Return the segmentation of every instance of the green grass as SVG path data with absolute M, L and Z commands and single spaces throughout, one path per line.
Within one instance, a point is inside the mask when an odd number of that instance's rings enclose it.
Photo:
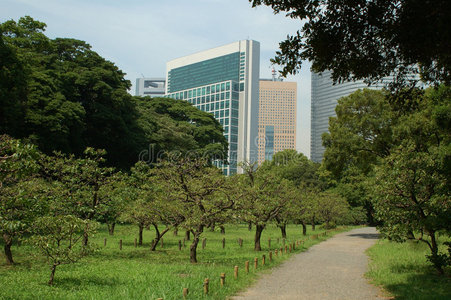
M 445 276 L 438 276 L 436 271 L 426 259 L 425 255 L 430 253 L 429 249 L 424 242 L 416 241 L 410 241 L 402 243 L 391 242 L 387 240 L 379 240 L 377 244 L 370 248 L 367 252 L 370 258 L 369 270 L 366 275 L 371 279 L 372 283 L 381 286 L 392 296 L 396 299 L 451 299 L 451 287 L 450 268 L 445 269 Z M 443 247 L 442 251 L 446 251 Z
M 269 263 L 268 238 L 271 238 L 271 250 L 282 247 L 283 242 L 281 238 L 277 241 L 281 231 L 275 226 L 270 224 L 264 231 L 262 237 L 263 252 L 253 252 L 254 230 L 248 232 L 247 225 L 227 225 L 225 235 L 207 230 L 202 236 L 207 238 L 207 248 L 202 250 L 201 242 L 198 247 L 198 264 L 189 264 L 189 240 L 181 251 L 178 250 L 178 241 L 183 238 L 183 231 L 176 237 L 171 231 L 164 236 L 164 248 L 158 247 L 156 252 L 150 252 L 150 242 L 154 235 L 153 230 L 145 230 L 144 235 L 144 245 L 134 248 L 134 240 L 137 235 L 137 227 L 125 225 L 118 226 L 114 236 L 109 236 L 104 225 L 90 241 L 98 245 L 99 251 L 94 255 L 83 259 L 75 264 L 58 266 L 53 287 L 47 286 L 50 270 L 43 257 L 30 245 L 13 246 L 12 252 L 17 265 L 11 266 L 5 265 L 4 253 L 0 253 L 0 299 L 155 299 L 159 298 L 170 299 L 181 299 L 183 287 L 189 289 L 188 299 L 223 299 L 238 292 L 248 286 L 256 279 L 259 272 L 265 272 L 287 259 L 291 255 L 285 254 L 274 258 L 273 262 Z M 302 239 L 306 242 L 293 253 L 302 251 L 336 233 L 332 233 L 327 237 L 321 236 L 313 241 L 309 235 L 325 232 L 319 228 L 313 233 L 309 227 L 308 237 L 302 236 L 300 225 L 288 225 L 287 230 L 287 243 Z M 203 295 L 203 282 L 205 278 L 210 278 L 210 292 L 207 297 Z M 226 285 L 220 288 L 220 275 L 226 272 Z M 239 266 L 239 280 L 234 279 L 233 274 L 235 265 Z M 250 273 L 245 275 L 244 266 L 247 259 L 250 263 Z M 259 258 L 258 270 L 253 269 L 254 256 Z M 261 260 L 264 253 L 268 264 L 261 266 Z M 244 240 L 242 249 L 237 242 L 238 237 Z M 119 250 L 119 239 L 123 239 L 123 251 Z M 222 247 L 222 240 L 225 236 L 226 240 L 225 250 Z M 107 237 L 107 246 L 103 246 L 103 239 Z

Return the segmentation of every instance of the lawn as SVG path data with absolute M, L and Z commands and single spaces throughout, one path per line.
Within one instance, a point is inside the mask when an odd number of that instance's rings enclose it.
M 429 249 L 424 242 L 416 241 L 409 241 L 402 243 L 398 243 L 385 240 L 380 240 L 377 244 L 370 248 L 367 252 L 370 258 L 369 270 L 366 274 L 374 284 L 382 286 L 388 293 L 396 299 L 451 299 L 451 268 L 445 269 L 445 276 L 438 276 L 431 263 L 427 261 L 425 256 L 430 253 Z M 444 247 L 440 250 L 446 251 Z M 441 238 L 441 242 L 445 241 Z
M 250 285 L 257 278 L 258 272 L 264 272 L 286 260 L 291 254 L 273 255 L 273 261 L 269 263 L 269 251 L 283 246 L 280 230 L 274 225 L 270 225 L 263 231 L 262 240 L 263 251 L 257 252 L 253 251 L 254 230 L 248 231 L 246 224 L 240 225 L 227 225 L 225 235 L 207 230 L 203 235 L 206 239 L 206 248 L 202 250 L 202 241 L 198 247 L 198 264 L 189 264 L 189 240 L 181 251 L 178 249 L 179 240 L 183 240 L 183 231 L 177 237 L 171 231 L 165 235 L 163 249 L 160 244 L 156 251 L 150 252 L 150 242 L 154 236 L 154 230 L 145 230 L 144 235 L 144 244 L 135 248 L 134 243 L 138 228 L 130 225 L 117 226 L 114 236 L 109 236 L 106 227 L 102 226 L 97 234 L 90 241 L 98 246 L 98 251 L 93 255 L 85 258 L 75 264 L 59 266 L 56 272 L 54 286 L 47 286 L 50 270 L 44 258 L 30 245 L 13 246 L 13 255 L 17 264 L 13 266 L 6 266 L 4 253 L 0 253 L 0 299 L 158 299 L 182 299 L 182 288 L 188 288 L 189 292 L 187 299 L 223 299 Z M 310 235 L 316 235 L 325 231 L 320 229 L 312 232 L 310 226 L 307 237 L 302 236 L 302 227 L 298 225 L 288 225 L 286 245 L 301 239 L 306 241 L 293 252 L 300 252 L 340 231 L 331 232 L 327 237 L 321 235 L 316 239 L 312 239 Z M 203 284 L 205 277 L 210 279 L 209 292 L 206 297 L 203 293 Z M 225 286 L 220 286 L 220 273 L 226 273 Z M 249 261 L 250 265 L 249 275 L 244 272 L 245 261 Z M 234 278 L 234 265 L 239 267 L 238 279 Z M 258 270 L 254 269 L 254 257 L 258 257 Z M 262 255 L 266 255 L 266 266 L 261 265 Z M 119 239 L 123 239 L 123 250 L 119 249 Z M 222 248 L 222 238 L 226 238 L 225 249 Z M 240 238 L 244 240 L 241 248 L 237 241 Z M 271 249 L 268 248 L 268 238 L 271 238 Z M 104 238 L 108 241 L 104 247 Z

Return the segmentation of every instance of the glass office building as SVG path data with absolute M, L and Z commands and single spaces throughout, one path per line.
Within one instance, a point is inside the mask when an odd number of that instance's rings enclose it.
M 201 110 L 213 114 L 223 127 L 225 136 L 229 144 L 229 164 L 224 165 L 219 160 L 214 164 L 223 169 L 225 175 L 241 172 L 237 162 L 244 161 L 255 161 L 257 156 L 258 110 L 259 55 L 260 49 L 259 42 L 244 40 L 173 60 L 167 63 L 167 83 L 166 96 L 176 99 L 188 101 Z

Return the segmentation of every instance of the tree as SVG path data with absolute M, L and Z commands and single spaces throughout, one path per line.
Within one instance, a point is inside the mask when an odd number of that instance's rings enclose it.
M 272 7 L 275 13 L 285 12 L 289 18 L 303 20 L 302 28 L 282 42 L 273 62 L 284 66 L 282 74 L 296 73 L 304 60 L 312 61 L 312 69 L 317 72 L 332 70 L 333 79 L 339 81 L 354 79 L 379 79 L 394 72 L 406 80 L 406 70 L 418 68 L 424 79 L 436 82 L 451 82 L 451 62 L 449 58 L 451 35 L 447 21 L 451 12 L 451 6 L 448 0 L 425 1 L 413 0 L 402 1 L 398 0 L 343 1 L 327 0 L 322 1 L 310 0 L 293 1 L 287 0 L 249 0 L 253 7 L 264 4 Z
M 14 114 L 0 120 L 0 129 L 19 138 L 28 138 L 39 146 L 40 150 L 47 154 L 58 151 L 80 155 L 87 146 L 108 150 L 108 163 L 124 168 L 137 161 L 140 149 L 134 142 L 141 132 L 135 122 L 138 117 L 135 102 L 127 91 L 132 85 L 124 78 L 125 74 L 113 64 L 91 50 L 91 46 L 85 42 L 73 39 L 49 39 L 44 33 L 46 25 L 29 17 L 23 17 L 16 22 L 12 20 L 0 24 L 1 38 L 1 47 L 6 58 L 4 72 L 16 76 L 23 81 L 9 79 L 3 83 L 10 98 L 2 100 L 2 110 Z M 128 140 L 128 143 L 117 143 L 118 140 Z
M 429 89 L 421 100 L 418 110 L 400 117 L 398 124 L 394 129 L 394 138 L 400 142 L 376 169 L 376 175 L 372 181 L 376 184 L 373 193 L 377 219 L 383 221 L 379 228 L 384 234 L 398 241 L 404 240 L 407 232 L 421 232 L 428 236 L 428 239 L 420 235 L 419 239 L 427 244 L 431 252 L 429 258 L 439 274 L 444 274 L 443 268 L 451 259 L 445 254 L 439 253 L 437 235 L 440 230 L 448 235 L 451 231 L 451 197 L 450 193 L 451 163 L 451 91 L 449 87 L 442 86 L 436 89 Z
M 316 204 L 316 211 L 319 218 L 323 223 L 326 229 L 334 228 L 339 220 L 345 218 L 349 213 L 349 205 L 344 198 L 341 197 L 337 194 L 330 190 L 319 193 L 315 198 Z
M 388 92 L 364 89 L 355 92 L 346 97 L 339 99 L 335 109 L 337 117 L 331 117 L 329 121 L 329 133 L 323 133 L 323 143 L 326 148 L 321 171 L 336 187 L 335 191 L 347 200 L 352 207 L 364 207 L 367 212 L 367 218 L 372 224 L 374 211 L 369 196 L 368 186 L 366 180 L 380 160 L 390 154 L 391 149 L 396 142 L 393 138 L 393 129 L 397 121 L 397 114 L 392 110 L 387 98 Z
M 51 271 L 50 278 L 47 284 L 53 285 L 55 273 L 57 266 L 64 264 L 74 263 L 91 252 L 94 248 L 83 244 L 82 240 L 85 236 L 94 234 L 96 224 L 88 220 L 83 220 L 71 215 L 57 215 L 55 216 L 44 216 L 37 219 L 34 224 L 34 228 L 35 234 L 32 238 L 32 242 L 37 246 L 48 259 Z
M 292 188 L 287 180 L 281 178 L 269 169 L 261 168 L 256 168 L 255 164 L 245 163 L 243 165 L 244 174 L 236 176 L 238 183 L 234 184 L 235 190 L 235 197 L 237 200 L 237 209 L 240 213 L 240 218 L 245 221 L 255 224 L 254 251 L 261 251 L 261 245 L 260 241 L 262 232 L 268 223 L 277 217 L 281 216 L 282 212 L 286 207 L 290 199 L 290 195 L 287 195 Z
M 14 262 L 11 250 L 14 238 L 19 237 L 27 231 L 40 211 L 41 198 L 39 193 L 39 183 L 31 177 L 38 169 L 36 162 L 39 155 L 37 149 L 33 145 L 25 144 L 6 135 L 0 135 L 0 232 L 4 240 L 4 248 L 7 264 L 13 264 Z
M 140 116 L 137 122 L 141 128 L 143 128 L 145 134 L 141 136 L 139 142 L 141 149 L 145 150 L 149 149 L 149 152 L 141 152 L 141 160 L 145 160 L 149 163 L 155 163 L 160 159 L 166 158 L 168 154 L 179 153 L 183 155 L 189 153 L 195 153 L 209 159 L 216 159 L 227 160 L 228 144 L 224 136 L 222 127 L 218 121 L 209 113 L 201 111 L 186 101 L 169 98 L 152 98 L 152 102 L 145 98 L 134 97 L 138 102 L 138 109 Z
M 234 200 L 231 196 L 226 185 L 226 178 L 219 169 L 209 166 L 209 164 L 205 159 L 193 158 L 182 158 L 175 160 L 162 162 L 159 166 L 157 171 L 158 177 L 162 184 L 162 191 L 173 208 L 177 209 L 176 216 L 183 216 L 184 220 L 181 226 L 189 230 L 193 236 L 192 243 L 190 246 L 190 261 L 197 264 L 197 247 L 201 236 L 205 228 L 213 223 L 218 223 L 225 219 L 224 215 L 228 214 L 235 204 Z
M 60 153 L 55 153 L 53 157 L 48 156 L 42 157 L 40 163 L 41 168 L 40 173 L 48 182 L 60 184 L 66 192 L 67 200 L 60 203 L 60 213 L 68 215 L 74 215 L 84 220 L 88 220 L 93 221 L 100 217 L 104 206 L 111 202 L 111 196 L 107 193 L 101 193 L 101 189 L 115 178 L 111 176 L 113 173 L 113 168 L 103 166 L 105 151 L 88 147 L 85 151 L 85 158 L 76 158 L 72 155 L 67 156 Z M 83 240 L 85 247 L 88 242 L 88 235 L 86 235 Z M 89 226 L 89 222 L 85 224 Z

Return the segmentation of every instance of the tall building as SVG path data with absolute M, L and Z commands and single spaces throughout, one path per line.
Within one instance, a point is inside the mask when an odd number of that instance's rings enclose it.
M 212 113 L 223 127 L 225 136 L 229 144 L 229 165 L 224 165 L 220 162 L 216 162 L 218 167 L 222 168 L 226 175 L 242 172 L 236 163 L 243 161 L 253 162 L 257 160 L 258 108 L 259 73 L 260 53 L 260 42 L 249 40 L 243 40 L 169 61 L 167 65 L 166 83 L 166 96 L 188 101 L 201 110 Z
M 380 89 L 384 87 L 393 80 L 393 77 L 386 77 L 380 82 L 370 86 L 362 80 L 351 82 L 338 83 L 334 85 L 331 76 L 331 71 L 326 71 L 320 74 L 312 72 L 311 79 L 311 146 L 310 157 L 313 162 L 320 162 L 322 161 L 325 149 L 322 145 L 322 134 L 328 132 L 329 118 L 336 116 L 335 109 L 338 100 L 342 97 L 347 96 L 359 89 L 367 88 L 374 89 Z M 411 76 L 412 80 L 418 79 L 418 76 Z
M 259 165 L 266 160 L 271 160 L 274 153 L 287 149 L 296 149 L 296 114 L 297 92 L 297 82 L 284 82 L 280 80 L 271 79 L 265 80 L 260 80 L 259 101 L 259 117 L 258 160 Z
M 165 78 L 137 78 L 136 81 L 136 90 L 135 95 L 137 96 L 141 96 L 160 97 L 164 96 L 165 92 L 166 81 Z

